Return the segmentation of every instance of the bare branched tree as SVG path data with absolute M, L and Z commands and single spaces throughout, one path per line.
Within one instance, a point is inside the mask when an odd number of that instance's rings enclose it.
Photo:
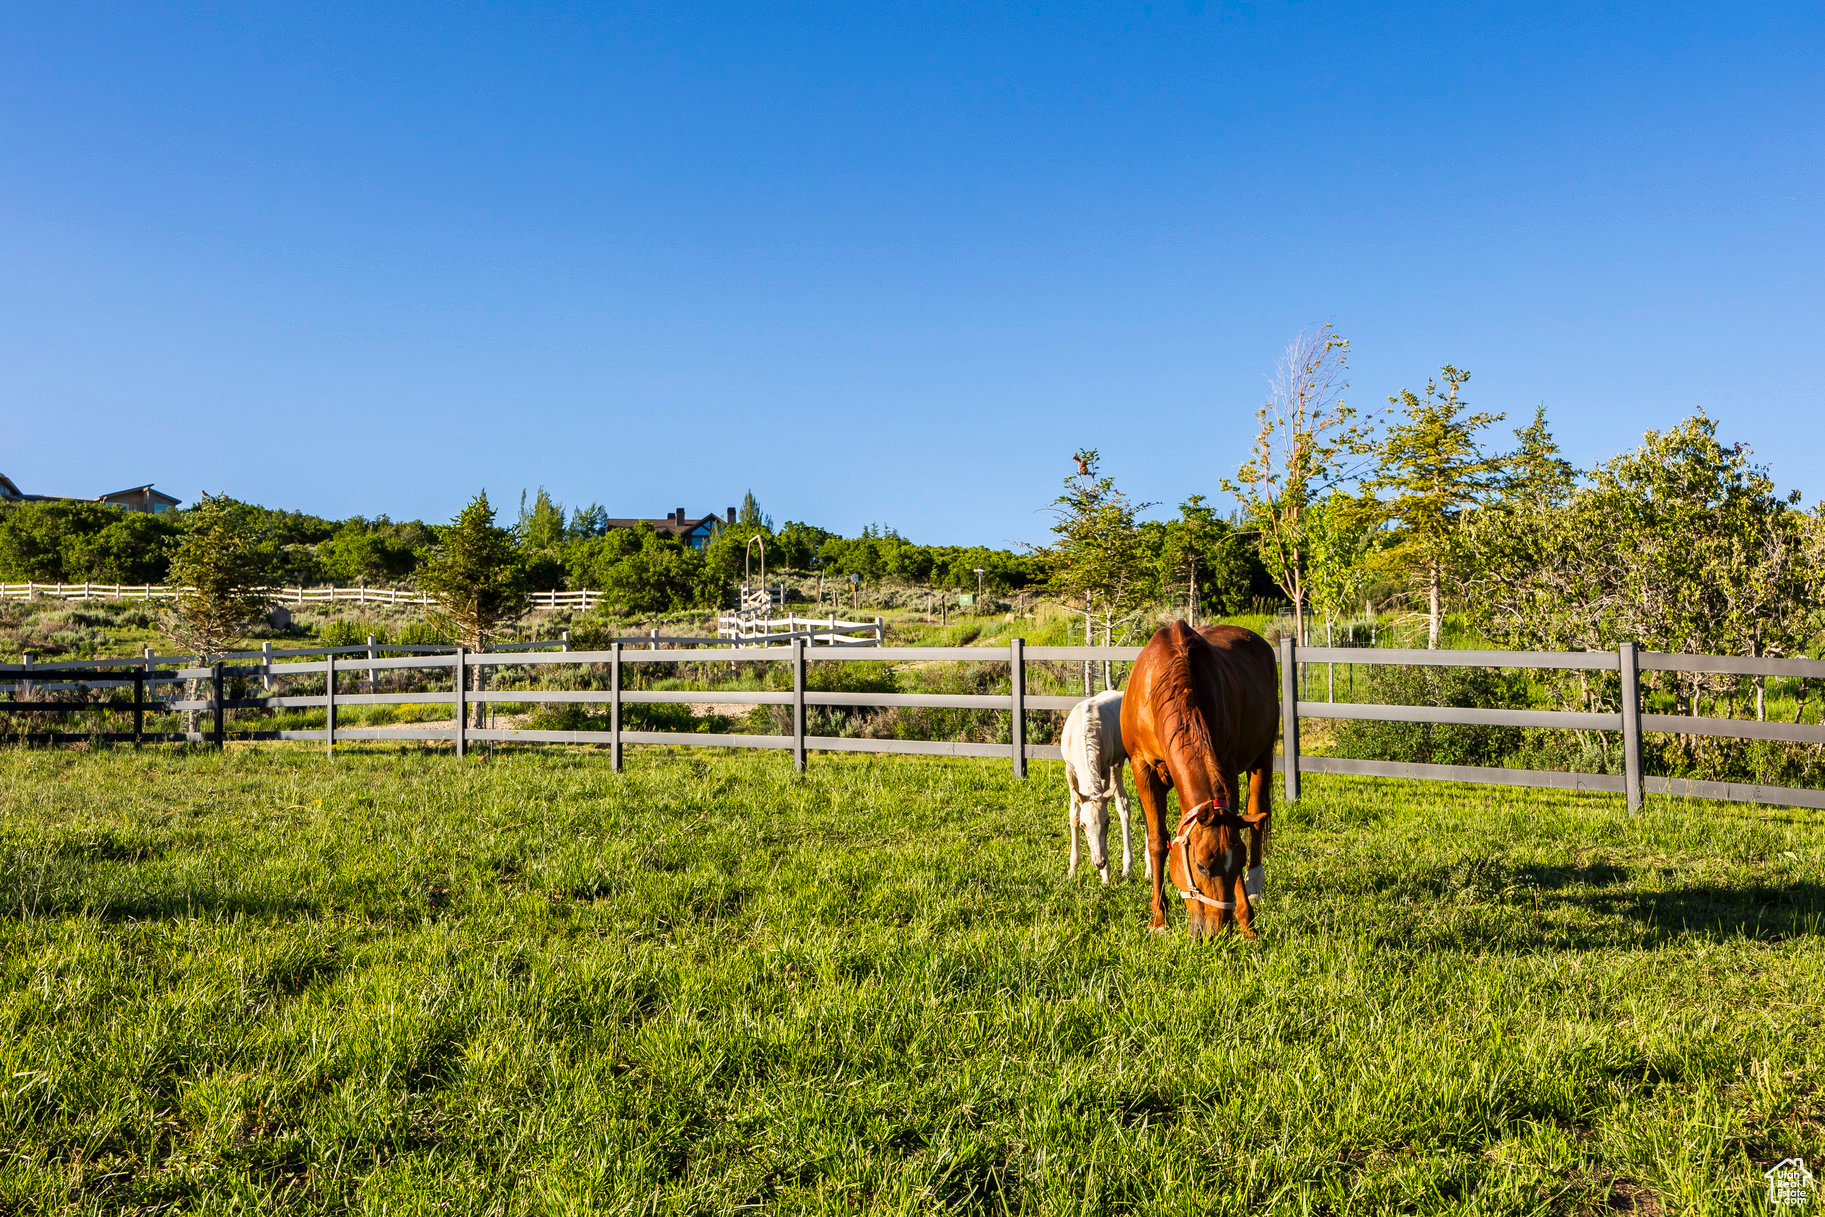
M 1223 479 L 1221 488 L 1238 497 L 1259 537 L 1259 554 L 1270 575 L 1292 602 L 1299 641 L 1307 641 L 1305 616 L 1310 594 L 1310 507 L 1333 489 L 1354 482 L 1369 465 L 1375 417 L 1360 418 L 1347 402 L 1349 342 L 1328 325 L 1302 332 L 1287 346 L 1269 382 L 1269 399 L 1257 413 L 1259 427 L 1251 458 L 1240 467 L 1235 480 Z

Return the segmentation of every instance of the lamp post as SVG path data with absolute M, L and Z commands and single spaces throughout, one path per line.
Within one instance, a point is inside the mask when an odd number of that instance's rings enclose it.
M 852 572 L 850 579 L 852 586 L 852 607 L 859 611 L 859 591 L 860 575 Z
M 983 586 L 984 568 L 973 568 L 974 573 L 978 575 L 978 593 L 976 607 L 977 613 L 981 614 L 981 602 L 983 594 Z

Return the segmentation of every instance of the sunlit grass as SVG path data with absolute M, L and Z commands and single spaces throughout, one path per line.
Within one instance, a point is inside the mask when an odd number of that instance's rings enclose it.
M 226 751 L 0 752 L 0 1212 L 166 1211 L 413 1212 L 1021 1211 L 1026 1212 L 1740 1212 L 1763 1203 L 1759 1168 L 1787 1155 L 1821 1157 L 1822 832 L 1811 814 L 1653 800 L 1639 818 L 1601 797 L 1309 777 L 1305 801 L 1281 810 L 1259 945 L 1147 935 L 1144 886 L 1067 882 L 1058 767 L 1019 781 L 1001 763 L 817 756 L 801 778 L 783 756 L 632 750 L 622 776 L 597 752 L 498 752 L 492 762 L 409 748 L 341 752 L 268 745 Z

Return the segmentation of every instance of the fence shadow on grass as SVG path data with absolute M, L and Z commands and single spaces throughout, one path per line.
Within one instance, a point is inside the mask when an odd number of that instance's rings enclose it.
M 1628 919 L 1650 932 L 1653 941 L 1664 941 L 1695 934 L 1717 940 L 1740 939 L 1773 944 L 1792 938 L 1816 936 L 1825 930 L 1825 885 L 1807 880 L 1785 884 L 1715 885 L 1690 885 L 1662 891 L 1603 891 L 1568 895 L 1567 902 L 1597 914 Z
M 1771 944 L 1825 933 L 1825 885 L 1808 879 L 1785 883 L 1689 883 L 1658 890 L 1628 887 L 1629 870 L 1608 863 L 1509 869 L 1493 858 L 1479 865 L 1461 863 L 1430 877 L 1417 877 L 1412 887 L 1432 894 L 1418 909 L 1408 904 L 1400 921 L 1376 933 L 1377 948 L 1398 952 L 1460 952 L 1518 954 L 1572 950 L 1646 949 L 1689 938 Z

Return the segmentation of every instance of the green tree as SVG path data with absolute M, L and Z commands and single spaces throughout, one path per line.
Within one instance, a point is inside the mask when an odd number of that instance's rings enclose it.
M 504 626 L 520 618 L 526 607 L 521 566 L 511 533 L 497 526 L 486 493 L 482 491 L 441 532 L 418 573 L 417 583 L 437 600 L 436 619 L 452 641 L 475 651 L 484 650 Z
M 1065 491 L 1053 503 L 1055 541 L 1049 550 L 1053 587 L 1064 599 L 1081 603 L 1086 622 L 1086 645 L 1094 645 L 1093 622 L 1100 617 L 1106 646 L 1112 639 L 1115 620 L 1139 606 L 1151 590 L 1135 516 L 1149 504 L 1133 504 L 1110 477 L 1100 473 L 1099 452 L 1090 448 L 1073 454 L 1080 472 L 1065 478 Z M 1086 696 L 1090 691 L 1090 669 L 1085 665 Z M 1105 685 L 1110 678 L 1105 664 Z
M 1202 495 L 1192 495 L 1180 505 L 1178 517 L 1160 527 L 1158 566 L 1163 587 L 1185 586 L 1189 624 L 1197 626 L 1199 604 L 1214 599 L 1220 613 L 1225 602 L 1220 589 L 1238 578 L 1240 565 L 1233 528 L 1209 506 Z
M 1339 617 L 1357 604 L 1367 585 L 1369 574 L 1367 561 L 1379 538 L 1377 504 L 1371 499 L 1336 490 L 1309 506 L 1307 520 L 1310 598 L 1314 614 L 1324 623 L 1326 646 L 1335 646 L 1334 628 Z M 1335 664 L 1327 664 L 1328 700 L 1335 700 Z
M 522 490 L 518 519 L 513 530 L 516 541 L 522 549 L 530 553 L 545 551 L 556 553 L 562 549 L 569 537 L 563 505 L 553 500 L 544 487 L 540 485 L 530 508 L 526 502 L 526 492 Z
M 169 580 L 178 589 L 167 621 L 169 635 L 182 651 L 207 658 L 221 653 L 264 613 L 270 602 L 274 563 L 273 549 L 257 534 L 256 515 L 228 496 L 207 494 L 187 514 L 187 529 L 170 563 Z
M 1285 350 L 1271 381 L 1270 399 L 1257 413 L 1258 429 L 1252 456 L 1240 466 L 1235 480 L 1222 479 L 1221 487 L 1238 498 L 1257 537 L 1260 562 L 1292 604 L 1299 640 L 1307 641 L 1305 616 L 1309 595 L 1309 542 L 1307 513 L 1311 504 L 1334 488 L 1352 483 L 1364 468 L 1364 455 L 1370 450 L 1375 419 L 1361 419 L 1342 397 L 1347 388 L 1349 343 L 1327 324 L 1314 332 L 1301 332 Z
M 1595 466 L 1584 485 L 1568 487 L 1561 468 L 1548 464 L 1550 477 L 1511 480 L 1505 497 L 1465 516 L 1465 548 L 1476 561 L 1466 588 L 1482 629 L 1505 646 L 1608 650 L 1629 639 L 1652 651 L 1759 656 L 1797 655 L 1822 625 L 1819 607 L 1825 588 L 1817 516 L 1800 512 L 1797 493 L 1782 495 L 1746 445 L 1718 442 L 1715 422 L 1700 413 L 1663 432 L 1647 432 L 1640 447 Z M 1736 686 L 1734 677 L 1685 673 L 1649 676 L 1671 690 L 1678 712 L 1695 714 L 1702 696 Z M 1556 460 L 1556 451 L 1543 429 L 1531 448 Z
M 1379 448 L 1379 463 L 1365 487 L 1382 498 L 1381 509 L 1396 528 L 1389 544 L 1381 553 L 1383 562 L 1425 598 L 1429 649 L 1439 646 L 1448 584 L 1455 576 L 1461 555 L 1456 543 L 1461 513 L 1498 492 L 1508 469 L 1508 457 L 1484 452 L 1477 434 L 1503 415 L 1468 412 L 1461 392 L 1470 375 L 1448 364 L 1441 369 L 1444 387 L 1429 379 L 1423 398 L 1406 389 L 1389 401 L 1398 409 Z
M 756 497 L 750 488 L 745 493 L 737 515 L 737 523 L 758 528 L 770 534 L 772 530 L 772 521 L 770 516 L 763 513 Z
M 705 552 L 691 549 L 673 537 L 659 535 L 644 523 L 632 529 L 614 529 L 602 536 L 573 543 L 568 554 L 570 578 L 578 586 L 601 590 L 607 603 L 620 611 L 638 614 L 658 614 L 696 607 L 713 607 L 720 602 L 724 585 L 721 576 L 710 569 Z

